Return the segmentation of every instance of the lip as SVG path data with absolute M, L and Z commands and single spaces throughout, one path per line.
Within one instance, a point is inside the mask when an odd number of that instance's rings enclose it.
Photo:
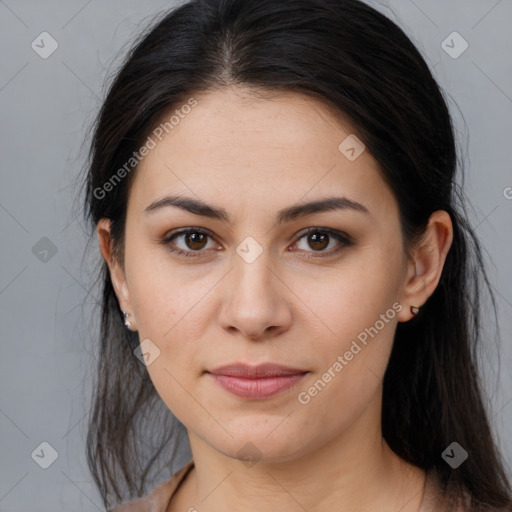
M 237 363 L 223 366 L 207 372 L 218 384 L 226 390 L 240 397 L 246 398 L 257 399 L 269 398 L 286 390 L 293 386 L 305 376 L 309 372 L 306 370 L 287 367 L 278 364 L 268 363 L 255 366 L 248 365 L 241 363 Z
M 289 367 L 274 363 L 267 363 L 256 365 L 251 365 L 243 363 L 235 363 L 226 365 L 207 372 L 216 375 L 221 375 L 233 377 L 250 378 L 263 378 L 279 376 L 289 376 L 304 373 L 308 370 Z

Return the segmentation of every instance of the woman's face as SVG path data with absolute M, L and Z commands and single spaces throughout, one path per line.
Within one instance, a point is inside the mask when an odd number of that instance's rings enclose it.
M 326 106 L 316 100 L 292 93 L 265 99 L 249 95 L 238 87 L 194 96 L 198 104 L 182 113 L 176 126 L 151 149 L 137 169 L 130 192 L 125 232 L 124 269 L 113 276 L 120 302 L 128 310 L 148 358 L 147 370 L 159 395 L 192 436 L 228 456 L 242 459 L 252 449 L 255 457 L 273 461 L 297 458 L 338 440 L 353 440 L 380 434 L 381 387 L 397 322 L 409 319 L 409 303 L 400 304 L 410 267 L 404 253 L 396 200 L 380 174 L 375 159 L 347 137 L 352 134 L 350 126 L 334 117 Z M 274 363 L 306 371 L 291 387 L 268 397 L 241 397 L 225 389 L 209 372 L 222 365 Z M 161 202 L 172 195 L 207 204 L 212 210 L 226 212 L 224 220 Z M 341 206 L 320 212 L 300 206 L 328 198 L 336 198 Z M 172 235 L 186 228 L 194 228 L 191 234 Z M 289 208 L 295 215 L 280 215 Z M 185 251 L 182 256 L 171 249 Z

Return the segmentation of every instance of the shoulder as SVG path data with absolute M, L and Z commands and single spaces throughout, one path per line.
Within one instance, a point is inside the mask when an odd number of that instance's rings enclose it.
M 190 461 L 169 479 L 153 489 L 147 495 L 118 505 L 107 512 L 165 512 L 172 497 L 180 484 L 193 466 L 193 461 Z

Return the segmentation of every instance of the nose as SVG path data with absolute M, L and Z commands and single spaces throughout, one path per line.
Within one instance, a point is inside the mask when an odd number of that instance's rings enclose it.
M 232 334 L 237 333 L 253 341 L 262 340 L 279 335 L 289 329 L 292 317 L 290 300 L 293 295 L 288 287 L 271 266 L 271 262 L 266 256 L 264 251 L 255 261 L 248 263 L 241 258 L 235 257 L 234 268 L 230 271 L 223 284 L 221 310 L 218 318 L 221 326 Z

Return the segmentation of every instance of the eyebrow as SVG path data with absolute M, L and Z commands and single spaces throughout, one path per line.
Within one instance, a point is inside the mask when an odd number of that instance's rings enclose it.
M 338 197 L 334 196 L 288 207 L 279 211 L 276 218 L 278 224 L 289 222 L 301 217 L 327 211 L 344 210 L 356 211 L 369 214 L 368 209 L 361 204 L 344 197 Z M 165 207 L 174 206 L 194 214 L 201 216 L 230 222 L 229 214 L 223 209 L 209 205 L 199 200 L 182 196 L 167 196 L 152 203 L 145 209 L 145 213 L 150 213 Z

